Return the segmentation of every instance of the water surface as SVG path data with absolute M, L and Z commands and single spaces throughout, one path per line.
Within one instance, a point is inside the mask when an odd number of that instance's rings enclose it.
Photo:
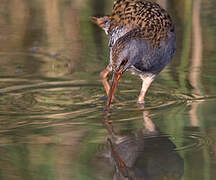
M 41 0 L 37 1 L 15 0 L 8 1 L 2 0 L 0 8 L 0 149 L 0 180 L 66 180 L 125 179 L 125 177 L 153 180 L 167 179 L 172 180 L 216 180 L 216 113 L 215 109 L 216 103 L 216 65 L 215 61 L 216 55 L 215 47 L 216 41 L 215 0 L 209 0 L 157 1 L 169 11 L 175 22 L 178 39 L 178 49 L 172 62 L 160 74 L 152 85 L 147 95 L 145 106 L 139 106 L 135 103 L 142 83 L 139 78 L 126 72 L 120 82 L 116 93 L 118 101 L 112 104 L 111 114 L 107 114 L 104 110 L 106 97 L 105 92 L 98 74 L 107 66 L 109 58 L 108 41 L 104 33 L 95 25 L 90 22 L 89 17 L 107 14 L 111 11 L 113 1 L 105 0 Z M 128 168 L 122 168 L 118 162 L 122 160 Z

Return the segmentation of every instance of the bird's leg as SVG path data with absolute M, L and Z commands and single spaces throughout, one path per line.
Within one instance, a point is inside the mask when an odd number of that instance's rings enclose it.
M 144 98 L 148 89 L 153 81 L 155 77 L 155 75 L 151 76 L 144 76 L 142 75 L 140 76 L 142 80 L 142 86 L 139 97 L 138 98 L 137 103 L 142 104 L 144 103 Z
M 100 74 L 101 79 L 107 95 L 108 95 L 110 90 L 110 86 L 108 80 L 108 75 L 110 71 L 111 73 L 112 69 L 111 65 L 108 65 Z

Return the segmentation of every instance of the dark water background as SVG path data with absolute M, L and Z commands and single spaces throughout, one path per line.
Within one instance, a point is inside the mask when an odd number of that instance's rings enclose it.
M 104 111 L 105 101 L 105 92 L 99 77 L 100 71 L 104 69 L 109 59 L 108 42 L 104 32 L 90 22 L 89 17 L 95 15 L 109 14 L 113 1 L 107 0 L 0 0 L 0 180 L 96 180 L 111 179 L 118 174 L 115 170 L 114 160 L 110 161 L 112 154 L 106 139 L 113 137 L 116 142 L 115 149 L 124 161 L 130 163 L 126 156 L 136 156 L 137 160 L 130 172 L 134 172 L 136 168 L 142 172 L 140 179 L 157 180 L 161 179 L 176 180 L 216 180 L 216 174 L 216 68 L 216 0 L 210 0 L 163 0 L 157 1 L 170 12 L 175 22 L 178 39 L 178 49 L 172 62 L 156 79 L 147 94 L 145 107 L 140 107 L 135 103 L 142 83 L 139 78 L 128 73 L 124 75 L 120 82 L 116 93 L 120 100 L 113 104 L 111 114 L 107 117 Z

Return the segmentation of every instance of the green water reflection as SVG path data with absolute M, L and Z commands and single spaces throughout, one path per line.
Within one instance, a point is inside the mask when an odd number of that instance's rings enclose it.
M 62 180 L 73 179 L 78 180 L 123 178 L 117 171 L 117 165 L 111 151 L 117 151 L 126 164 L 132 162 L 127 160 L 126 156 L 131 157 L 135 162 L 127 172 L 137 176 L 133 168 L 137 168 L 146 174 L 141 179 L 155 180 L 159 179 L 204 180 L 216 180 L 216 154 L 216 107 L 216 65 L 215 61 L 216 55 L 215 47 L 216 41 L 215 0 L 209 0 L 161 0 L 157 1 L 170 12 L 175 22 L 178 39 L 178 47 L 175 57 L 169 66 L 160 74 L 152 85 L 147 95 L 145 107 L 137 106 L 135 102 L 141 85 L 140 79 L 127 73 L 121 80 L 117 93 L 119 100 L 113 104 L 111 113 L 108 121 L 112 126 L 105 125 L 106 115 L 104 110 L 105 98 L 105 92 L 99 78 L 99 74 L 107 65 L 109 58 L 108 41 L 105 34 L 96 26 L 90 22 L 89 17 L 94 16 L 108 14 L 111 10 L 113 2 L 109 0 L 9 0 L 11 1 L 1 0 L 0 11 L 0 152 L 0 180 Z M 154 146 L 149 148 L 143 140 L 143 136 L 149 140 Z M 111 139 L 114 145 L 114 149 L 110 148 L 107 138 Z M 135 147 L 139 147 L 143 153 L 136 155 Z M 155 136 L 165 137 L 165 144 L 164 139 L 155 141 Z M 122 149 L 128 149 L 127 156 Z M 146 130 L 154 133 L 147 134 Z

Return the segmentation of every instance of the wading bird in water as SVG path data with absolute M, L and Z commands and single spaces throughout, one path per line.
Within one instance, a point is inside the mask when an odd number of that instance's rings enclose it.
M 148 89 L 155 78 L 160 72 L 171 60 L 176 48 L 176 36 L 173 23 L 168 13 L 156 3 L 143 0 L 115 0 L 111 15 L 97 18 L 93 16 L 92 21 L 102 28 L 109 37 L 110 59 L 110 63 L 100 74 L 108 97 L 107 102 L 107 109 L 109 109 L 114 93 L 116 87 L 120 78 L 125 71 L 130 71 L 134 74 L 139 75 L 142 80 L 142 87 L 137 102 L 142 103 L 144 102 L 144 98 Z M 108 75 L 111 71 L 113 72 L 112 83 L 110 88 L 108 81 Z

